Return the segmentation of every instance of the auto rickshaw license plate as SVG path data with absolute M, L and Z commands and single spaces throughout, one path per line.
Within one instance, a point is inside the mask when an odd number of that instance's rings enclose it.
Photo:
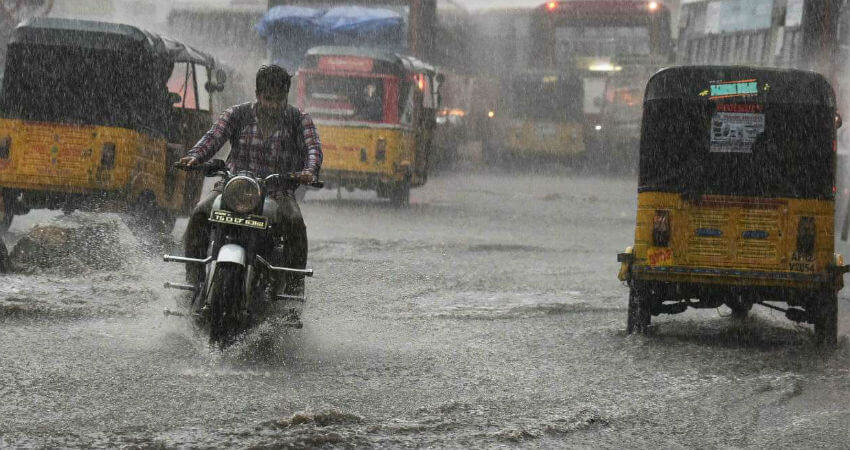
M 268 229 L 268 220 L 266 217 L 253 215 L 249 216 L 238 216 L 229 211 L 223 210 L 213 210 L 209 220 L 213 222 L 231 225 L 260 229 Z

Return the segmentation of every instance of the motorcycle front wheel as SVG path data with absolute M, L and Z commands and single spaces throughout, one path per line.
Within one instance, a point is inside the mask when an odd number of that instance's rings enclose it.
M 238 264 L 228 263 L 219 263 L 216 268 L 210 287 L 209 296 L 209 314 L 208 319 L 210 342 L 223 348 L 231 344 L 237 335 L 245 329 L 245 318 L 242 309 L 244 288 L 244 267 Z

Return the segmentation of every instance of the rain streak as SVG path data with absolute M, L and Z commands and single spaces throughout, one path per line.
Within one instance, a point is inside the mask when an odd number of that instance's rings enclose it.
M 843 289 L 850 251 L 850 143 L 842 117 L 850 113 L 850 7 L 845 0 L 0 0 L 0 448 L 845 448 L 850 440 L 850 291 Z

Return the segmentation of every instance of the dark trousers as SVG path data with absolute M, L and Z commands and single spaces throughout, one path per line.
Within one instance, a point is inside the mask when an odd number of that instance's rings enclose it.
M 308 245 L 306 228 L 300 208 L 292 195 L 287 193 L 277 193 L 272 197 L 278 206 L 278 217 L 272 218 L 275 247 L 269 261 L 272 265 L 300 269 L 306 268 Z M 221 192 L 220 187 L 216 187 L 196 205 L 189 219 L 184 239 L 184 250 L 187 257 L 203 259 L 206 255 L 210 239 L 210 226 L 208 221 L 214 200 Z M 303 295 L 304 277 L 300 275 L 284 274 L 276 278 L 276 292 L 285 287 L 285 293 L 292 295 Z M 186 264 L 186 275 L 188 283 L 198 283 L 203 275 L 203 267 L 196 264 Z

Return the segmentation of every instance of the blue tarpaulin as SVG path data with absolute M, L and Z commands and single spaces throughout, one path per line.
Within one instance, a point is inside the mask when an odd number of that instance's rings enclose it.
M 404 19 L 401 14 L 388 9 L 351 6 L 322 9 L 292 6 L 278 6 L 269 10 L 256 26 L 257 33 L 266 40 L 272 56 L 272 61 L 283 66 L 292 71 L 296 69 L 305 52 L 312 47 L 322 45 L 340 45 L 374 47 L 397 51 L 403 51 L 406 47 L 406 31 Z

